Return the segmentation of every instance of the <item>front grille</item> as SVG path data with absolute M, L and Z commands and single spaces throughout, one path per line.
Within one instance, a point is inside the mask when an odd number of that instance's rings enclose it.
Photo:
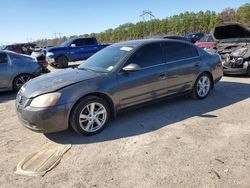
M 16 102 L 16 103 L 19 107 L 23 107 L 26 103 L 28 99 L 20 94 L 19 92 L 17 95 Z

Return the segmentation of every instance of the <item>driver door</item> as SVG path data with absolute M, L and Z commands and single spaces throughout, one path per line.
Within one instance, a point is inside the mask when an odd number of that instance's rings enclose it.
M 140 70 L 132 72 L 125 72 L 124 73 L 122 69 L 118 74 L 118 78 L 120 95 L 120 107 L 123 108 L 144 102 L 157 98 L 157 93 L 159 89 L 160 84 L 162 88 L 167 88 L 167 85 L 165 85 L 165 74 L 164 76 L 165 69 L 163 63 L 162 65 L 163 60 L 161 43 L 153 43 L 142 47 L 135 52 L 125 65 L 132 64 L 136 64 L 140 66 Z

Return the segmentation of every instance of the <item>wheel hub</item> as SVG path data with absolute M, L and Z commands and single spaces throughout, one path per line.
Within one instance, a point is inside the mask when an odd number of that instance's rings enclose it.
M 93 132 L 97 131 L 105 124 L 107 116 L 107 112 L 105 107 L 102 104 L 94 102 L 89 104 L 84 107 L 80 114 L 79 121 L 81 127 L 84 131 L 89 132 Z

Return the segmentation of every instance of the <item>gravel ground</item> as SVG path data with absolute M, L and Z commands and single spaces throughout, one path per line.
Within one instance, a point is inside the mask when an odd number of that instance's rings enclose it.
M 121 113 L 102 133 L 91 137 L 82 137 L 70 130 L 59 133 L 49 134 L 41 134 L 35 133 L 21 126 L 15 113 L 14 105 L 15 93 L 11 92 L 0 93 L 0 152 L 1 156 L 0 163 L 0 187 L 111 187 L 214 187 L 250 187 L 250 78 L 242 77 L 224 77 L 206 100 L 198 101 L 187 98 L 178 98 L 164 101 Z M 27 177 L 14 174 L 15 168 L 18 162 L 29 153 L 37 149 L 46 142 L 54 142 L 66 144 L 72 144 L 72 148 L 64 155 L 60 164 L 54 169 L 41 178 Z

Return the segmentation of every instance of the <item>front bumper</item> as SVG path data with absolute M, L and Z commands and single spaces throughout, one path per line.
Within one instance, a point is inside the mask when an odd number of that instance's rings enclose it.
M 226 74 L 235 74 L 239 75 L 243 74 L 247 74 L 248 68 L 250 65 L 246 60 L 243 64 L 244 65 L 240 68 L 231 68 L 233 67 L 223 65 L 223 73 Z
M 28 98 L 24 104 L 20 104 L 19 100 L 17 95 L 16 107 L 16 111 L 19 119 L 23 126 L 33 131 L 43 133 L 47 133 L 58 132 L 64 130 L 68 128 L 68 119 L 69 109 L 67 105 L 61 105 L 53 107 L 43 108 L 35 108 L 28 106 L 24 107 L 30 102 Z
M 236 75 L 246 74 L 247 73 L 247 69 L 243 68 L 237 68 L 223 67 L 223 73 L 226 74 L 238 74 Z

